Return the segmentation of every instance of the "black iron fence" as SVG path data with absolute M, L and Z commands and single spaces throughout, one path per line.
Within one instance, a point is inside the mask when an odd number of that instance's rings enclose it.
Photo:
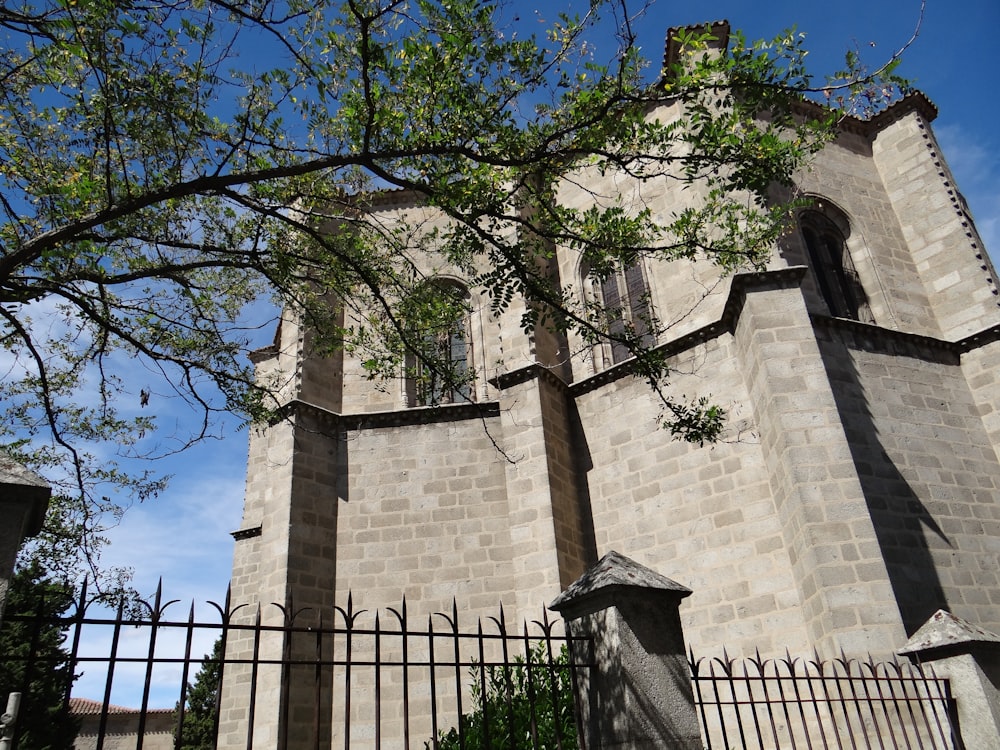
M 170 619 L 175 602 L 162 602 L 159 591 L 152 603 L 94 614 L 83 590 L 73 613 L 56 619 L 7 612 L 3 627 L 20 627 L 29 646 L 17 654 L 0 654 L 0 670 L 9 684 L 0 688 L 29 695 L 44 675 L 89 673 L 87 684 L 104 683 L 100 695 L 76 696 L 72 704 L 92 709 L 81 717 L 76 747 L 99 750 L 110 745 L 151 750 L 169 747 L 293 748 L 412 748 L 422 750 L 550 749 L 578 747 L 572 687 L 574 674 L 591 669 L 591 663 L 573 663 L 561 622 L 542 618 L 510 628 L 503 612 L 465 627 L 458 607 L 414 621 L 405 604 L 376 613 L 354 608 L 353 600 L 322 615 L 292 606 L 244 607 L 212 604 L 219 617 L 213 622 L 196 621 L 193 604 L 186 618 Z M 55 710 L 69 711 L 76 688 L 66 679 L 58 690 L 60 706 L 34 706 L 24 699 L 10 750 L 31 750 L 31 723 L 49 721 Z M 147 719 L 172 708 L 171 731 L 154 733 Z M 54 629 L 62 633 L 58 650 L 37 648 Z M 194 643 L 218 640 L 216 655 L 201 653 Z M 140 678 L 123 691 L 123 676 Z M 210 705 L 203 703 L 206 688 L 212 697 Z
M 397 748 L 421 750 L 570 750 L 593 734 L 576 726 L 573 687 L 596 680 L 593 643 L 573 652 L 561 622 L 541 618 L 510 628 L 503 612 L 465 627 L 456 602 L 449 611 L 415 619 L 403 605 L 378 611 L 356 609 L 352 599 L 324 613 L 286 606 L 248 607 L 211 604 L 216 616 L 196 619 L 193 604 L 186 617 L 171 619 L 176 602 L 163 602 L 158 591 L 154 602 L 111 612 L 96 609 L 84 590 L 68 616 L 53 617 L 7 612 L 3 628 L 17 628 L 19 648 L 0 654 L 0 701 L 8 690 L 25 695 L 10 750 L 29 750 L 37 745 L 31 730 L 77 707 L 77 750 L 108 747 L 159 750 L 167 748 Z M 697 658 L 690 656 L 692 687 L 706 748 L 818 749 L 961 748 L 948 682 L 915 665 L 847 660 Z M 574 663 L 569 653 L 586 653 L 586 659 Z
M 932 668 L 894 661 L 876 662 L 842 658 L 829 660 L 730 658 L 697 659 L 691 654 L 690 661 L 695 696 L 707 749 L 759 748 L 883 750 L 896 749 L 962 749 L 955 719 L 955 707 L 948 681 L 934 675 Z

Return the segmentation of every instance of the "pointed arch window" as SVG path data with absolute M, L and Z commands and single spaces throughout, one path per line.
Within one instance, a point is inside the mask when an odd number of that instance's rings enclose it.
M 810 210 L 800 214 L 800 225 L 815 280 L 831 315 L 866 322 L 874 322 L 868 301 L 848 248 L 844 230 L 828 216 L 820 211 Z
M 440 304 L 433 305 L 429 323 L 413 335 L 415 350 L 411 349 L 405 357 L 406 377 L 406 400 L 410 407 L 457 403 L 473 399 L 470 332 L 468 309 L 469 293 L 465 287 L 454 281 L 434 281 L 426 289 Z
M 592 287 L 595 297 L 605 314 L 610 341 L 611 364 L 616 364 L 629 358 L 633 355 L 621 339 L 629 335 L 637 337 L 642 348 L 655 345 L 654 325 L 648 285 L 641 261 L 637 259 L 624 268 L 603 279 L 595 279 Z

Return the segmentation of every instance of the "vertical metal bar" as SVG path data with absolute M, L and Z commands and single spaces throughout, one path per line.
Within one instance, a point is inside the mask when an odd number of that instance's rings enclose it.
M 353 593 L 349 591 L 347 612 L 345 616 L 345 653 L 344 666 L 345 672 L 344 676 L 345 694 L 345 732 L 344 736 L 345 750 L 350 750 L 351 726 L 351 669 L 353 658 L 353 627 L 354 623 L 353 600 Z
M 96 750 L 102 750 L 107 727 L 108 709 L 110 703 L 113 681 L 114 668 L 116 663 L 118 646 L 123 617 L 124 605 L 124 600 L 120 600 L 114 622 L 111 650 L 108 662 L 108 668 L 97 737 Z
M 733 710 L 733 714 L 736 718 L 736 727 L 740 734 L 740 747 L 750 747 L 747 743 L 746 732 L 743 728 L 743 715 L 740 709 L 740 703 L 737 697 L 736 684 L 733 680 L 733 667 L 736 665 L 723 648 L 722 655 L 723 660 L 716 660 L 716 663 L 721 667 L 729 685 L 729 695 L 732 702 Z M 728 738 L 725 742 L 726 748 L 730 747 Z M 713 664 L 712 670 L 714 677 L 715 668 Z M 719 714 L 722 715 L 721 708 Z
M 844 676 L 851 691 L 851 701 L 861 723 L 861 735 L 865 742 L 866 747 L 871 750 L 871 746 L 864 728 L 863 718 L 857 708 L 857 698 L 851 681 L 849 661 L 843 658 L 833 660 L 835 678 L 842 707 L 844 712 L 847 735 L 851 742 L 852 748 L 856 750 L 857 746 L 855 739 L 856 734 L 852 728 L 847 708 L 848 699 L 843 688 L 841 674 L 836 665 L 840 665 L 840 670 L 844 671 Z
M 374 640 L 375 638 L 374 679 L 375 703 L 375 750 L 381 750 L 381 645 L 380 622 L 379 613 L 376 612 L 375 617 Z
M 943 733 L 941 731 L 940 723 L 937 719 L 937 712 L 934 706 L 933 698 L 930 693 L 930 689 L 923 668 L 919 665 L 913 665 L 916 667 L 911 667 L 911 674 L 916 673 L 912 678 L 915 686 L 919 681 L 918 694 L 928 697 L 925 702 L 922 697 L 918 703 L 918 707 L 926 729 L 935 747 L 937 746 L 937 742 L 934 731 L 927 716 L 927 710 L 933 711 L 940 735 L 944 739 Z
M 87 607 L 86 599 L 87 585 L 86 577 L 81 586 L 79 599 L 73 618 L 73 633 L 68 663 L 67 683 L 64 690 L 63 703 L 64 707 L 68 707 L 70 695 L 74 678 L 82 632 L 83 621 Z
M 892 689 L 892 682 L 890 682 L 890 690 L 898 713 L 900 713 L 899 706 L 900 700 L 905 705 L 914 737 L 919 748 L 924 748 L 924 743 L 920 731 L 920 723 L 914 711 L 911 695 L 915 691 L 919 709 L 920 696 L 919 685 L 910 675 L 904 675 L 903 664 L 895 660 L 891 663 L 896 672 L 899 690 L 902 694 L 901 698 L 896 695 L 896 691 Z M 933 745 L 934 739 L 929 734 L 929 736 Z M 905 721 L 901 716 L 901 725 Z
M 429 615 L 427 629 L 429 645 L 429 676 L 431 703 L 432 739 L 434 750 L 439 749 L 439 733 L 437 711 L 437 697 L 436 674 L 434 641 L 433 618 Z
M 858 693 L 856 684 L 858 680 L 858 676 L 854 674 L 849 667 L 849 675 L 848 684 L 851 689 L 851 695 L 859 721 L 863 731 L 863 736 L 868 747 L 871 747 L 870 739 L 863 710 L 864 704 Z M 876 735 L 876 740 L 879 744 L 881 750 L 885 750 L 879 737 Z M 855 659 L 851 664 L 857 665 L 858 663 Z M 862 688 L 864 686 L 862 681 Z
M 465 734 L 462 728 L 462 718 L 463 714 L 462 697 L 462 686 L 460 652 L 460 640 L 458 626 L 458 619 L 457 602 L 453 597 L 453 603 L 451 623 L 452 627 L 453 651 L 456 697 L 457 706 L 459 721 L 459 744 L 460 750 L 465 750 Z
M 321 610 L 319 617 L 319 626 L 315 634 L 314 667 L 313 744 L 313 750 L 321 750 L 320 738 L 321 728 L 322 682 L 323 663 L 322 650 L 322 639 L 324 631 L 324 614 Z
M 149 623 L 150 631 L 143 690 L 137 730 L 136 750 L 142 750 L 153 670 L 155 659 L 155 648 L 158 629 L 160 625 L 162 610 L 162 577 L 158 582 L 154 600 L 154 604 L 151 610 Z
M 407 622 L 407 605 L 405 595 L 402 600 L 401 613 L 399 619 L 402 641 L 402 652 L 403 708 L 404 750 L 410 750 L 410 717 L 409 694 L 409 667 L 408 644 L 409 632 Z
M 529 730 L 532 741 L 532 748 L 538 750 L 539 744 L 536 704 L 537 693 L 535 689 L 535 672 L 531 660 L 532 652 L 527 623 L 523 623 L 523 640 L 527 674 L 526 673 L 529 717 Z M 505 662 L 507 657 L 505 645 Z
M 950 683 L 937 677 L 932 668 L 928 666 L 916 665 L 916 670 L 922 682 L 925 694 L 931 699 L 930 684 L 935 686 L 939 701 L 943 704 L 949 723 L 949 732 L 953 745 L 957 748 L 963 744 L 955 728 L 954 714 L 951 709 Z M 948 740 L 943 729 L 934 700 L 928 700 L 930 710 L 932 711 L 939 736 L 947 744 Z M 925 721 L 928 725 L 929 733 L 934 736 L 926 716 L 926 711 L 924 711 Z M 944 695 L 942 695 L 942 686 L 944 690 Z
M 551 636 L 551 626 L 547 618 L 547 613 L 543 612 L 542 628 L 547 660 L 547 666 L 544 671 L 548 678 L 551 709 L 553 717 L 558 717 L 559 701 L 558 696 L 558 681 L 556 677 Z M 556 745 L 558 750 L 562 750 L 565 745 L 560 723 L 557 719 L 554 723 Z
M 478 623 L 477 639 L 479 664 L 480 696 L 480 704 L 479 709 L 482 715 L 482 735 L 481 739 L 485 748 L 492 748 L 490 725 L 490 715 L 487 676 L 487 666 L 485 661 L 483 632 L 481 618 Z M 492 682 L 492 667 L 490 667 L 490 674 Z
M 186 703 L 194 625 L 194 601 L 192 600 L 189 611 L 189 615 L 186 629 L 185 648 L 182 668 L 180 693 L 177 712 L 177 721 L 175 726 L 173 747 L 177 750 L 181 747 L 183 736 L 184 722 L 186 711 Z
M 236 610 L 231 610 L 231 582 L 227 587 L 226 595 L 223 606 L 220 610 L 221 638 L 220 650 L 219 677 L 213 710 L 213 739 L 217 745 L 221 710 L 221 702 L 225 680 L 225 670 L 227 657 L 228 637 L 232 614 Z M 219 609 L 213 602 L 213 606 Z
M 556 673 L 555 657 L 552 646 L 552 625 L 549 621 L 548 612 L 542 612 L 542 638 L 544 638 L 546 663 L 543 672 L 549 682 L 549 700 L 552 704 L 552 713 L 554 720 L 554 727 L 556 738 L 556 747 L 561 750 L 565 747 L 567 738 L 562 732 L 562 723 L 559 719 L 560 700 L 559 693 L 559 679 Z M 524 631 L 527 632 L 527 624 Z
M 766 673 L 766 668 L 768 663 L 773 664 L 775 682 L 780 683 L 780 676 L 778 671 L 777 662 L 770 660 L 761 661 L 758 651 L 754 664 L 756 664 L 760 675 L 759 681 L 764 695 L 764 701 L 771 726 L 772 736 L 776 747 L 780 747 L 781 743 L 779 741 L 777 732 L 778 728 L 777 723 L 772 706 L 773 704 L 768 689 L 768 679 Z M 795 750 L 795 745 L 794 738 L 790 738 L 793 750 Z M 786 721 L 787 719 L 787 710 L 783 705 L 782 707 L 786 712 Z
M 955 698 L 952 696 L 950 688 L 950 680 L 935 678 L 935 683 L 939 689 L 939 695 L 943 687 L 943 695 L 944 709 L 946 713 L 949 725 L 949 733 L 955 750 L 964 750 L 965 746 L 958 729 L 957 704 Z
M 259 670 L 259 658 L 261 634 L 261 606 L 258 602 L 254 626 L 254 632 L 251 668 L 250 691 L 248 711 L 248 719 L 246 745 L 246 750 L 252 750 L 255 710 Z
M 741 663 L 743 670 L 744 684 L 746 688 L 749 707 L 753 718 L 755 733 L 757 737 L 758 747 L 763 748 L 764 746 L 763 737 L 756 705 L 755 696 L 747 667 L 747 659 L 743 659 Z M 777 740 L 775 737 L 775 742 L 777 745 Z
M 865 679 L 865 667 L 873 668 L 870 661 L 867 665 L 860 662 L 856 662 L 859 670 L 859 679 L 864 695 L 865 701 L 875 729 L 875 735 L 881 750 L 885 750 L 885 746 L 879 726 L 876 707 L 880 703 L 873 699 L 869 687 L 869 681 L 875 681 L 876 687 L 880 690 L 874 671 L 872 671 L 872 680 Z M 891 739 L 893 748 L 899 747 L 896 743 L 893 731 L 890 723 L 888 728 Z M 883 704 L 881 707 L 888 723 L 888 715 Z
M 823 691 L 823 702 L 830 716 L 832 728 L 838 749 L 842 748 L 827 690 L 823 682 L 823 670 L 822 665 L 818 663 L 818 654 L 817 659 L 812 662 L 803 661 L 806 678 L 806 682 L 809 692 L 809 697 L 813 707 L 813 713 L 819 728 L 824 750 L 829 750 L 823 719 L 820 712 L 819 700 L 816 695 L 813 683 L 814 678 L 810 672 L 810 664 L 818 674 Z
M 794 696 L 794 702 L 797 707 L 806 745 L 808 750 L 812 750 L 811 733 L 809 729 L 804 706 L 805 700 L 802 695 L 799 686 L 799 676 L 797 672 L 798 659 L 792 659 L 789 652 L 786 648 L 786 657 L 784 662 L 788 670 Z M 779 681 L 779 689 L 784 703 L 785 700 L 784 692 Z M 825 748 L 826 744 L 824 739 L 823 743 Z
M 288 746 L 288 737 L 290 730 L 290 716 L 291 706 L 290 695 L 292 683 L 292 639 L 294 635 L 294 622 L 296 614 L 293 598 L 290 594 L 286 601 L 286 608 L 280 608 L 282 612 L 282 625 L 281 632 L 282 650 L 279 668 L 280 680 L 280 696 L 279 717 L 278 750 L 286 750 Z
M 778 692 L 779 700 L 786 724 L 786 730 L 789 735 L 791 747 L 796 750 L 797 746 L 791 718 L 788 706 L 789 702 L 786 697 L 783 684 L 783 679 L 780 674 L 779 669 L 779 664 L 784 664 L 789 671 L 789 677 L 794 685 L 794 672 L 789 661 L 781 661 L 776 659 L 772 661 L 775 671 L 775 680 Z M 809 740 L 807 728 L 806 729 L 804 719 L 802 724 L 807 746 L 811 750 L 811 744 Z M 798 703 L 799 712 L 802 712 L 802 708 L 801 703 Z
M 895 723 L 907 750 L 911 750 L 910 733 L 907 731 L 905 721 L 899 706 L 899 702 L 893 688 L 893 681 L 889 673 L 892 662 L 885 662 L 880 665 L 876 664 L 871 665 L 873 674 L 877 679 L 879 666 L 881 666 L 885 676 L 876 682 L 876 686 L 886 719 L 890 725 L 890 732 L 896 748 L 902 747 L 897 739 L 891 727 Z M 889 715 L 890 705 L 895 714 L 895 721 Z M 889 694 L 887 697 L 881 687 L 885 683 Z M 906 702 L 905 690 L 902 702 Z
M 695 696 L 696 703 L 698 707 L 700 717 L 702 738 L 706 745 L 706 750 L 712 750 L 712 744 L 706 716 L 705 700 L 702 691 L 700 669 L 701 664 L 700 660 L 696 661 L 692 650 L 689 647 L 688 656 L 688 665 Z
M 515 724 L 515 718 L 513 700 L 514 693 L 512 675 L 513 666 L 510 661 L 509 654 L 508 634 L 506 628 L 504 611 L 501 603 L 500 608 L 498 625 L 501 641 L 506 708 L 510 750 L 516 750 L 516 738 L 517 728 Z M 524 661 L 525 676 L 530 673 L 530 654 L 526 653 Z

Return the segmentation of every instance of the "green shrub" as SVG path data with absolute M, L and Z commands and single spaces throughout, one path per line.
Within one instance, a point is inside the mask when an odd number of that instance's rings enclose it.
M 577 732 L 574 713 L 572 678 L 566 646 L 550 662 L 545 642 L 540 641 L 530 651 L 527 658 L 519 656 L 511 666 L 475 665 L 470 669 L 470 687 L 474 709 L 460 718 L 459 726 L 441 733 L 435 742 L 425 742 L 425 750 L 528 750 L 557 748 L 576 748 Z

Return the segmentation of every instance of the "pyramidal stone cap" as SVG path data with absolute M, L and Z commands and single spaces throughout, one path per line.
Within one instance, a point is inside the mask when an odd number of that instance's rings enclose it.
M 904 655 L 967 647 L 972 644 L 987 644 L 994 648 L 1000 648 L 1000 635 L 979 627 L 940 608 L 924 625 L 920 627 L 897 654 Z
M 0 504 L 9 504 L 27 507 L 27 521 L 25 531 L 28 536 L 37 535 L 41 529 L 51 494 L 51 488 L 43 478 L 6 456 L 0 456 Z
M 650 569 L 615 551 L 610 551 L 594 566 L 553 600 L 548 608 L 565 614 L 583 607 L 585 602 L 591 603 L 596 599 L 606 597 L 612 600 L 616 593 L 632 590 L 642 590 L 648 592 L 663 592 L 679 600 L 691 595 L 691 589 Z

